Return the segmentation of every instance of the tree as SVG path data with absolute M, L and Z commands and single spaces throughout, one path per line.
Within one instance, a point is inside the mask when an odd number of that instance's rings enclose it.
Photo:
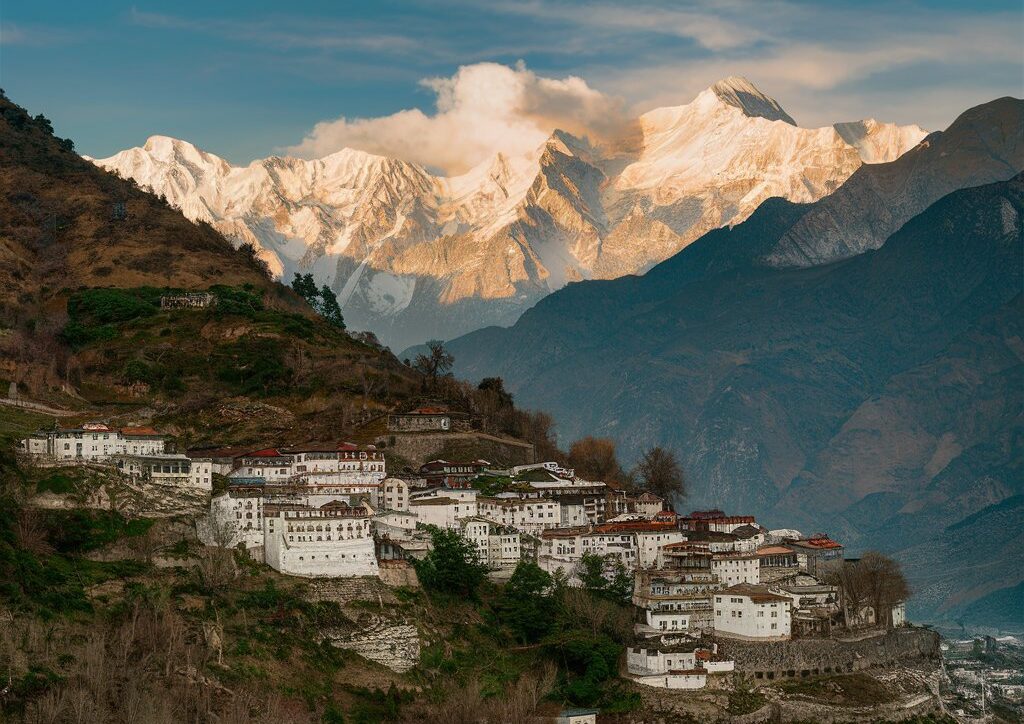
M 618 557 L 613 555 L 603 556 L 592 553 L 584 553 L 577 565 L 576 574 L 586 591 L 592 594 L 616 603 L 627 605 L 631 602 L 633 590 L 633 577 Z
M 320 299 L 317 311 L 330 323 L 342 330 L 346 329 L 342 313 L 336 296 L 328 285 L 323 285 L 319 293 Z
M 892 608 L 898 603 L 906 600 L 910 594 L 910 589 L 898 563 L 892 559 L 875 551 L 867 551 L 857 564 L 860 569 L 866 597 L 874 610 L 876 625 L 892 627 Z
M 513 406 L 513 396 L 505 390 L 502 377 L 489 377 L 481 380 L 478 386 L 478 390 L 492 393 L 497 401 L 499 409 L 500 408 Z
M 311 273 L 303 275 L 296 272 L 290 287 L 309 304 L 311 308 L 327 321 L 340 329 L 345 329 L 344 319 L 336 296 L 328 285 L 323 285 L 319 290 Z
M 619 482 L 623 477 L 623 471 L 617 460 L 615 444 L 610 438 L 596 438 L 588 436 L 574 442 L 570 449 L 568 459 L 570 467 L 574 468 L 577 475 L 588 480 L 611 482 Z
M 862 571 L 859 566 L 859 561 L 843 561 L 839 566 L 831 569 L 826 579 L 829 583 L 838 587 L 840 596 L 844 623 L 847 628 L 853 628 L 860 619 L 860 613 L 868 603 L 864 585 Z
M 414 563 L 420 583 L 429 590 L 475 599 L 477 588 L 484 579 L 487 571 L 486 566 L 480 561 L 475 546 L 457 531 L 432 527 L 430 532 L 432 540 L 432 550 L 421 560 Z
M 875 551 L 868 551 L 859 560 L 843 562 L 829 577 L 829 581 L 840 589 L 844 619 L 847 627 L 851 628 L 859 623 L 866 623 L 865 608 L 870 606 L 874 613 L 875 625 L 891 627 L 892 623 L 892 608 L 898 603 L 907 599 L 910 594 L 909 586 L 897 562 Z
M 431 340 L 427 342 L 428 354 L 418 354 L 413 364 L 413 368 L 428 378 L 433 387 L 439 378 L 449 376 L 454 363 L 454 357 L 444 347 L 443 342 L 436 340 Z
M 501 621 L 509 626 L 522 643 L 532 643 L 538 641 L 552 630 L 556 608 L 556 602 L 553 592 L 553 581 L 551 575 L 532 562 L 521 561 L 506 585 L 498 608 L 501 613 Z
M 268 279 L 272 278 L 272 274 L 269 265 L 259 252 L 259 248 L 252 242 L 245 242 L 239 248 L 239 250 L 250 265 L 256 269 L 260 274 Z M 213 227 L 208 227 L 211 231 Z
M 659 446 L 655 446 L 644 453 L 634 472 L 638 484 L 644 489 L 667 500 L 685 497 L 685 486 L 682 471 L 673 453 Z

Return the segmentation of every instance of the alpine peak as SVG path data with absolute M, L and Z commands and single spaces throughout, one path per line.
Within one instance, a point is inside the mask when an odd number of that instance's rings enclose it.
M 712 93 L 722 101 L 739 109 L 746 115 L 752 117 L 762 117 L 768 120 L 780 120 L 793 125 L 797 125 L 793 118 L 784 111 L 777 101 L 763 93 L 747 79 L 741 76 L 729 76 L 717 82 L 708 88 L 706 92 Z

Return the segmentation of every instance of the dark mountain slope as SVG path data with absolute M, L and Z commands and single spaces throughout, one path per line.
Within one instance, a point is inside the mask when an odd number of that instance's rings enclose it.
M 572 356 L 581 344 L 589 350 L 589 336 L 580 334 L 587 324 L 596 328 L 630 317 L 694 281 L 733 270 L 759 266 L 806 266 L 811 257 L 818 263 L 844 258 L 866 249 L 877 248 L 905 222 L 953 190 L 1005 180 L 1024 170 L 1024 101 L 1004 97 L 965 111 L 946 131 L 930 134 L 921 144 L 892 163 L 864 165 L 835 193 L 812 204 L 796 204 L 780 199 L 769 199 L 745 222 L 735 227 L 714 230 L 640 277 L 631 276 L 609 281 L 590 281 L 570 285 L 543 300 L 524 314 L 514 328 L 548 350 L 548 358 L 559 359 L 563 352 Z M 486 375 L 490 361 L 486 351 L 505 338 L 501 329 L 489 328 L 464 336 L 454 343 L 468 350 L 457 362 L 467 375 Z
M 559 304 L 554 294 L 510 330 L 469 336 L 450 345 L 463 373 L 503 375 L 524 403 L 543 403 L 555 416 L 567 440 L 583 434 L 613 435 L 631 457 L 643 447 L 660 442 L 681 452 L 695 504 L 712 503 L 767 515 L 769 523 L 819 524 L 833 516 L 850 537 L 867 528 L 857 517 L 893 516 L 958 464 L 965 468 L 942 494 L 963 502 L 964 489 L 989 476 L 1002 480 L 1022 451 L 1004 441 L 1019 404 L 1020 347 L 1015 329 L 1021 284 L 1024 181 L 1018 177 L 1011 181 L 952 193 L 909 222 L 880 249 L 825 266 L 791 270 L 739 264 L 673 287 L 657 278 L 658 295 L 636 294 L 632 305 L 605 293 L 610 283 L 585 292 L 596 307 L 577 317 L 567 312 L 551 320 L 543 307 Z M 888 446 L 888 429 L 857 439 L 851 429 L 873 404 L 884 406 L 887 395 L 901 400 L 886 417 L 894 426 L 910 405 L 930 437 L 916 441 L 925 460 L 907 468 Z M 1007 484 L 999 483 L 973 503 L 981 507 L 1012 493 Z M 956 380 L 969 369 L 975 375 L 972 387 Z M 739 239 L 742 226 L 723 234 Z M 637 290 L 647 277 L 628 281 Z M 854 543 L 872 543 L 865 534 Z

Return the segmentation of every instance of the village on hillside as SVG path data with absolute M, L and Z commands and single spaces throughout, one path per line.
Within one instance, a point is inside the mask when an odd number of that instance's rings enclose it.
M 813 656 L 799 651 L 775 660 L 759 655 L 758 648 L 778 642 L 861 640 L 865 630 L 882 637 L 913 630 L 906 621 L 903 587 L 890 584 L 886 568 L 844 558 L 844 545 L 822 533 L 805 535 L 793 529 L 765 529 L 753 516 L 712 510 L 678 513 L 661 496 L 603 481 L 587 480 L 557 462 L 533 462 L 501 467 L 486 460 L 429 460 L 416 468 L 390 469 L 385 451 L 403 436 L 455 434 L 465 421 L 441 407 L 423 407 L 387 417 L 377 435 L 379 444 L 339 442 L 260 448 L 226 448 L 174 452 L 171 438 L 150 427 L 117 427 L 98 422 L 40 431 L 21 441 L 18 452 L 35 465 L 97 465 L 137 483 L 209 495 L 209 512 L 197 521 L 198 536 L 207 546 L 245 550 L 250 558 L 287 575 L 310 578 L 376 577 L 388 582 L 415 580 L 414 562 L 427 555 L 438 530 L 455 531 L 469 543 L 493 579 L 508 579 L 522 561 L 532 562 L 569 586 L 594 573 L 630 590 L 636 610 L 633 645 L 628 647 L 624 675 L 650 687 L 701 690 L 721 674 L 743 670 L 755 681 L 849 672 L 878 663 L 854 650 Z

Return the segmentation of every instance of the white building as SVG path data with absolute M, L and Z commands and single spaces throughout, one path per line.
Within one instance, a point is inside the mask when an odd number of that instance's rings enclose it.
M 241 543 L 248 550 L 259 549 L 260 553 L 257 557 L 262 560 L 262 552 L 264 545 L 263 517 L 264 491 L 261 486 L 231 486 L 227 492 L 212 498 L 209 519 L 199 532 L 200 538 L 205 544 L 226 547 L 234 547 Z
M 479 514 L 503 525 L 509 525 L 521 531 L 537 535 L 548 529 L 560 527 L 562 514 L 558 502 L 545 497 L 526 498 L 514 493 L 501 493 L 495 496 L 478 498 Z
M 493 570 L 504 570 L 514 568 L 521 559 L 521 539 L 518 532 L 506 526 L 499 525 L 494 521 L 478 516 L 459 520 L 462 535 L 475 546 L 480 561 Z
M 316 507 L 293 504 L 268 503 L 264 506 L 265 562 L 282 573 L 307 577 L 346 577 L 379 575 L 373 536 L 370 526 L 371 511 L 365 507 L 355 507 L 339 502 Z
M 398 478 L 385 478 L 381 484 L 381 500 L 377 501 L 386 509 L 397 511 L 409 511 L 410 496 L 409 487 L 407 482 Z
M 712 572 L 716 574 L 723 585 L 728 586 L 739 584 L 747 584 L 758 585 L 760 581 L 760 560 L 755 552 L 722 551 L 713 553 L 712 560 Z
M 457 528 L 460 519 L 473 517 L 478 514 L 476 499 L 461 499 L 454 497 L 426 496 L 412 499 L 408 509 L 417 516 L 418 520 L 422 523 L 439 527 L 453 529 Z
M 208 459 L 191 459 L 181 454 L 141 455 L 117 454 L 108 458 L 122 474 L 133 480 L 141 480 L 162 484 L 196 488 L 209 491 L 212 487 L 212 462 Z
M 737 584 L 714 593 L 714 635 L 748 640 L 765 641 L 788 640 L 791 636 L 791 602 L 789 597 L 773 593 L 765 586 L 746 584 Z
M 676 528 L 669 526 L 652 527 L 646 528 L 638 527 L 635 532 L 637 543 L 637 565 L 641 568 L 654 568 L 657 563 L 659 550 L 666 545 L 686 540 L 685 534 Z
M 114 428 L 102 423 L 86 423 L 78 428 L 64 428 L 38 432 L 19 442 L 19 450 L 34 456 L 49 458 L 59 461 L 105 461 L 115 455 L 160 455 L 165 453 L 167 437 L 150 427 L 134 427 Z

